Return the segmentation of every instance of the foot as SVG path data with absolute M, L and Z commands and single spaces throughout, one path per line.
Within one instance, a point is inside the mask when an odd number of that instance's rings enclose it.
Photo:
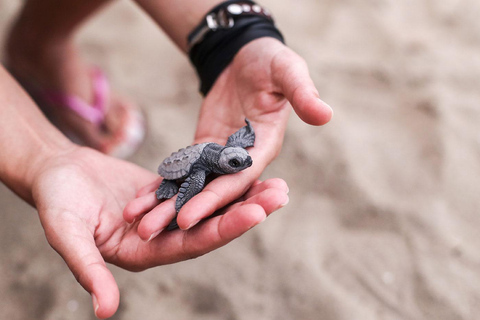
M 28 79 L 28 83 L 44 90 L 60 92 L 64 95 L 77 97 L 88 103 L 93 102 L 92 69 L 79 55 L 74 45 L 69 40 L 59 39 L 38 40 L 22 30 L 22 26 L 17 25 L 13 28 L 7 43 L 6 52 L 7 66 L 18 79 Z M 138 109 L 126 99 L 113 93 L 109 99 L 105 118 L 101 125 L 92 123 L 65 106 L 46 104 L 40 106 L 55 125 L 61 130 L 83 144 L 108 154 L 116 153 L 119 148 L 123 147 L 123 156 L 128 156 L 129 151 L 122 145 L 131 133 L 132 122 L 141 122 L 141 115 Z M 143 138 L 143 123 L 141 128 L 136 128 L 133 135 L 137 135 L 136 140 Z

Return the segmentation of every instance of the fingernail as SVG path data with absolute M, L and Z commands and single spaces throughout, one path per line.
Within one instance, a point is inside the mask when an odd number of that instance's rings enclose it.
M 322 99 L 318 98 L 319 101 L 326 106 L 331 110 L 332 116 L 333 118 L 333 108 L 328 104 L 324 101 Z
M 328 104 L 324 101 L 322 99 L 318 98 L 318 99 L 320 102 L 331 110 L 333 116 L 333 108 Z
M 151 235 L 147 241 L 148 242 L 150 242 L 152 240 L 161 233 L 164 229 L 160 229 L 162 230 L 157 231 L 152 234 Z
M 199 223 L 201 221 L 199 220 L 201 219 L 197 220 L 193 222 L 188 226 L 186 230 L 187 230 L 193 227 Z
M 251 229 L 265 221 L 267 219 L 267 215 L 265 214 L 263 218 L 259 221 L 250 226 L 249 229 Z
M 331 106 L 321 99 L 319 97 L 318 99 L 320 102 L 328 107 L 333 110 Z
M 94 312 L 96 317 L 99 318 L 97 314 L 97 312 L 99 308 L 98 300 L 97 299 L 94 293 L 91 294 L 92 298 L 92 302 L 94 307 Z
M 287 199 L 286 202 L 280 205 L 280 208 L 282 208 L 286 206 L 289 202 L 289 198 L 287 195 Z

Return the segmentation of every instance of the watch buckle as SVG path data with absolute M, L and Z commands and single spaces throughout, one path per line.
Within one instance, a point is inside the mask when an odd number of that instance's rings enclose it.
M 225 29 L 232 28 L 234 25 L 234 21 L 233 17 L 229 14 L 227 10 L 222 9 L 218 13 L 218 14 L 213 13 L 209 14 L 206 16 L 206 20 L 208 28 L 214 31 L 220 28 Z

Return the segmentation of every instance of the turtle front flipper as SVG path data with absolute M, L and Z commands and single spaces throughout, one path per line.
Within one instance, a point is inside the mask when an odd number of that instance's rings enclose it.
M 201 192 L 204 186 L 207 173 L 202 170 L 200 171 L 192 172 L 185 180 L 181 185 L 179 190 L 177 199 L 176 200 L 175 207 L 177 214 L 183 206 L 186 203 L 197 194 Z M 178 226 L 176 222 L 176 216 L 172 221 L 167 228 L 167 230 L 171 230 L 177 228 Z
M 226 147 L 239 147 L 243 148 L 252 147 L 254 146 L 255 138 L 255 133 L 253 128 L 251 124 L 248 119 L 244 119 L 247 125 L 241 128 L 236 132 L 230 136 L 229 137 L 226 144 Z

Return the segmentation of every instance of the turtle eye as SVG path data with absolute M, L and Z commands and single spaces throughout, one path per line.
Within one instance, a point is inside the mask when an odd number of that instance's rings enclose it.
M 236 159 L 232 159 L 229 161 L 229 165 L 234 168 L 239 167 L 241 163 L 240 162 L 240 161 Z

